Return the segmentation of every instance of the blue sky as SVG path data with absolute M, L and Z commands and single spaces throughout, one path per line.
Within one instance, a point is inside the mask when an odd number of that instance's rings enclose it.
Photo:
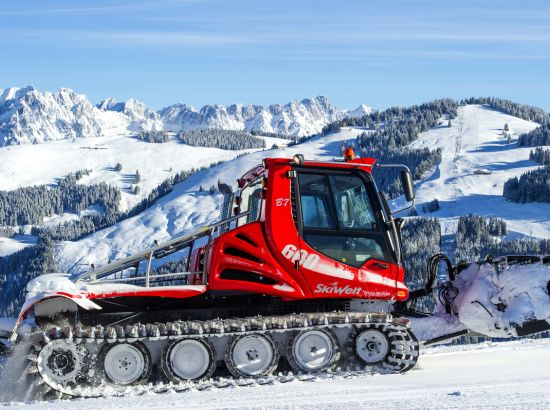
M 550 109 L 550 1 L 395 0 L 362 1 L 292 0 L 194 0 L 116 1 L 112 0 L 50 1 L 3 1 L 0 10 L 0 87 L 34 85 L 42 91 L 68 87 L 85 94 L 94 102 L 110 96 L 120 100 L 135 97 L 157 109 L 179 101 L 198 106 L 209 103 L 226 104 L 236 102 L 266 104 L 325 94 L 338 107 L 351 109 L 363 102 L 378 108 L 417 103 L 440 97 L 497 96 Z

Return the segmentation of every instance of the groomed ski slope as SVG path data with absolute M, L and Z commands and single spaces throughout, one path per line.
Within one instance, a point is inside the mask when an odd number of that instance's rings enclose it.
M 134 389 L 118 397 L 27 403 L 23 408 L 40 410 L 137 409 L 199 409 L 252 408 L 359 409 L 364 408 L 381 409 L 445 409 L 449 408 L 466 409 L 544 409 L 550 407 L 550 340 L 523 340 L 514 342 L 488 343 L 468 346 L 427 348 L 423 350 L 417 367 L 406 374 L 371 375 L 354 372 L 345 372 L 338 375 L 321 375 L 307 381 L 300 381 L 298 376 L 288 383 L 266 380 L 267 385 L 237 386 L 233 385 L 223 388 L 208 387 L 204 390 L 182 386 L 159 390 L 149 386 Z M 21 408 L 22 403 L 12 403 L 6 407 Z
M 417 148 L 442 148 L 442 160 L 432 173 L 416 186 L 418 214 L 441 218 L 444 234 L 455 234 L 459 216 L 472 213 L 481 216 L 497 216 L 506 220 L 509 233 L 506 239 L 522 236 L 545 238 L 550 237 L 550 205 L 546 203 L 519 204 L 507 201 L 502 195 L 504 183 L 510 178 L 540 167 L 536 162 L 529 160 L 529 154 L 533 147 L 517 147 L 516 142 L 518 136 L 537 127 L 535 123 L 526 121 L 479 105 L 469 105 L 459 108 L 457 118 L 453 119 L 451 129 L 445 125 L 421 134 L 411 146 Z M 434 199 L 438 199 L 441 209 L 433 213 L 422 212 L 422 204 Z M 511 138 L 510 144 L 502 134 L 505 123 L 509 126 Z M 490 175 L 474 175 L 475 169 L 491 171 Z

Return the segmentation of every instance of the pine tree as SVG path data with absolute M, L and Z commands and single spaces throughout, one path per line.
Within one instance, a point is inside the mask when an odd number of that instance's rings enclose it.
M 169 141 L 169 136 L 168 132 L 164 131 L 141 131 L 137 136 L 138 139 L 146 142 L 153 143 L 164 143 Z
M 239 150 L 257 148 L 266 148 L 265 140 L 257 137 L 246 131 L 227 130 L 215 129 L 203 129 L 201 130 L 193 130 L 183 131 L 178 134 L 178 138 L 187 145 L 205 147 L 214 147 L 227 150 Z

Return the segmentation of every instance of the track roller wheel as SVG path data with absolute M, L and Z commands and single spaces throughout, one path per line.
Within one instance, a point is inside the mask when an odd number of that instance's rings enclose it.
M 90 377 L 91 361 L 84 347 L 76 344 L 73 341 L 64 339 L 56 339 L 42 347 L 36 359 L 36 367 L 43 381 L 55 390 L 69 395 L 71 390 L 86 384 L 90 381 Z
M 290 365 L 296 371 L 309 372 L 307 373 L 323 371 L 330 368 L 339 360 L 340 352 L 338 343 L 334 335 L 328 330 L 314 329 L 316 330 L 308 330 L 297 333 L 290 339 L 288 346 L 287 357 Z
M 117 385 L 141 384 L 146 382 L 150 377 L 152 370 L 152 362 L 150 353 L 144 344 L 140 342 L 132 343 L 120 343 L 106 344 L 102 349 L 100 356 L 100 364 L 103 368 L 106 378 L 111 382 Z
M 206 340 L 194 339 L 184 339 L 182 340 L 176 340 L 165 348 L 161 360 L 161 366 L 164 373 L 172 382 L 179 382 L 187 380 L 195 380 L 207 378 L 212 376 L 216 368 L 214 349 L 210 343 Z
M 385 334 L 381 331 L 374 328 L 361 331 L 355 338 L 355 353 L 362 361 L 368 365 L 378 364 L 384 362 L 390 351 L 390 342 Z
M 279 355 L 275 341 L 268 334 L 250 334 L 235 337 L 228 348 L 225 358 L 225 362 L 230 373 L 236 377 L 259 377 L 269 375 L 273 373 L 278 364 L 279 359 Z

